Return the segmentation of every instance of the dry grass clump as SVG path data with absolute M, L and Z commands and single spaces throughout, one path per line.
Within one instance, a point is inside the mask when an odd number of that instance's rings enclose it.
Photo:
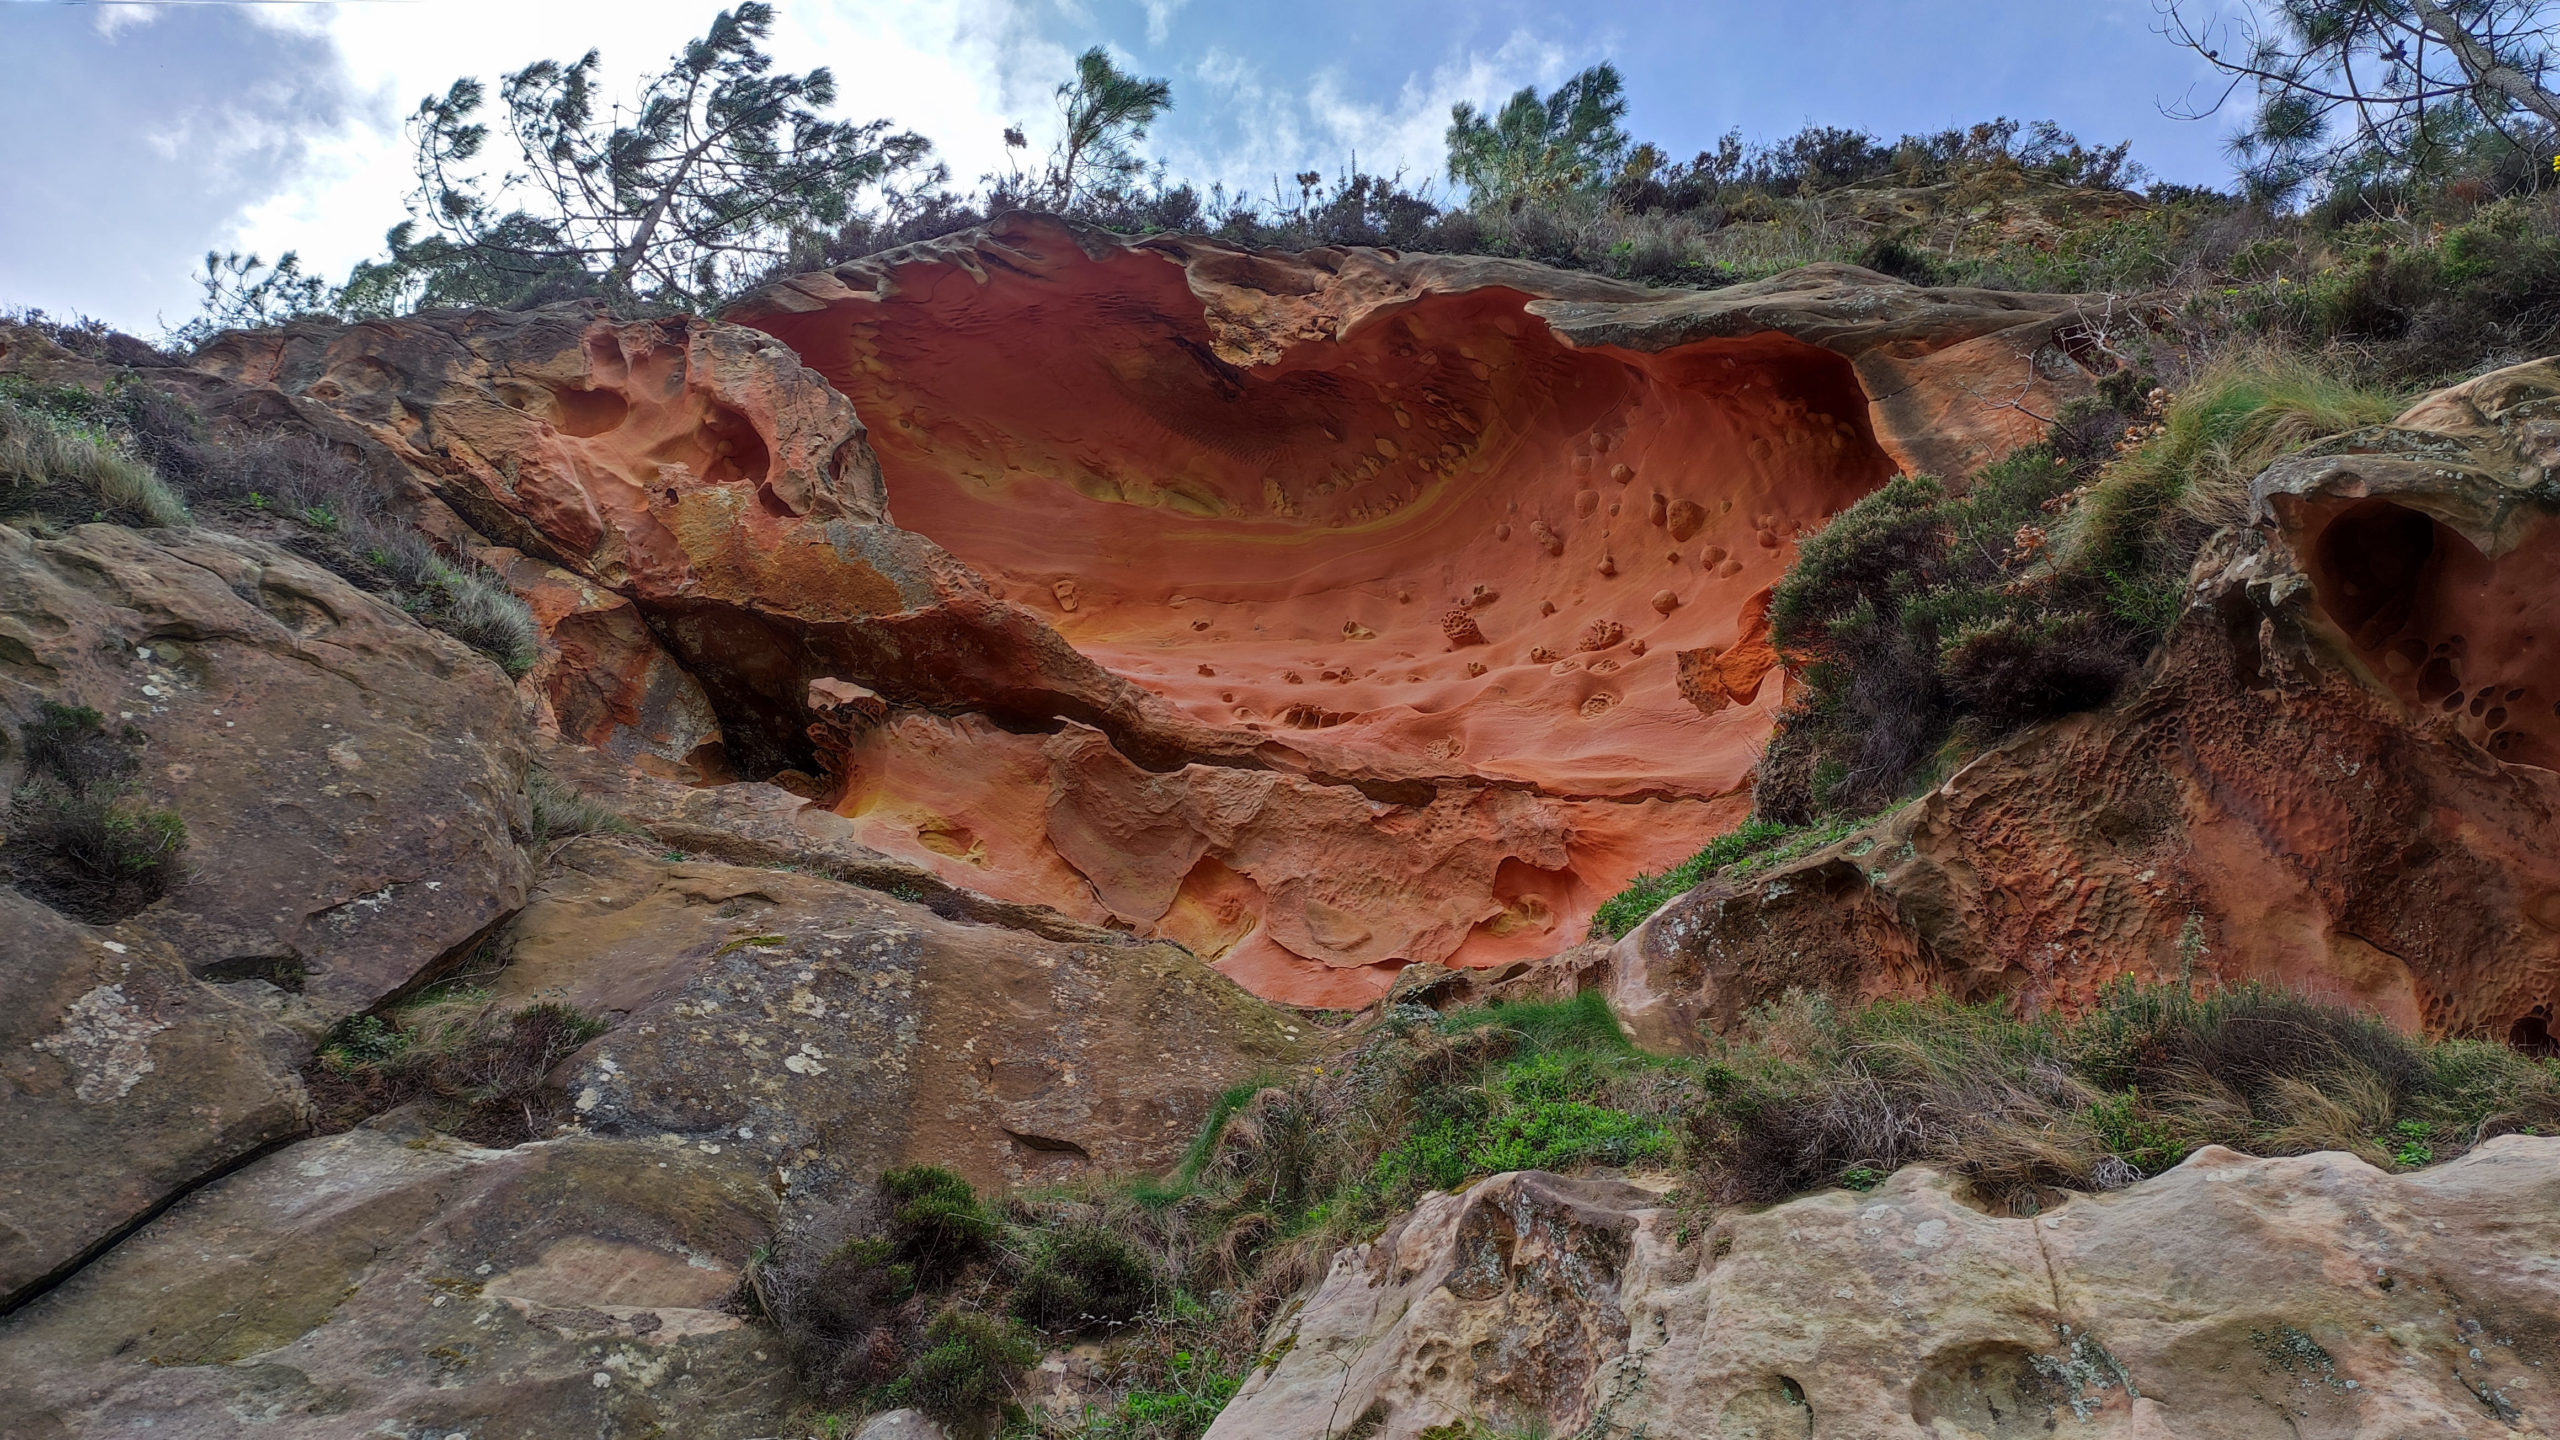
M 2370 1017 L 2257 986 L 2194 996 L 2178 988 L 2120 987 L 2076 1023 L 2037 1022 L 1947 1001 L 1893 1002 L 1850 1010 L 1801 994 L 1755 1013 L 1712 1062 L 1714 1102 L 1689 1116 L 1690 1159 L 1715 1199 L 1767 1202 L 1828 1183 L 1869 1184 L 1905 1164 L 1926 1161 L 1962 1178 L 1984 1202 L 2029 1214 L 2060 1190 L 2110 1190 L 2171 1167 L 2207 1143 L 2267 1156 L 2345 1149 L 2381 1166 L 2416 1166 L 2456 1155 L 2496 1133 L 2560 1130 L 2560 1067 L 2484 1041 L 2413 1041 Z
M 312 436 L 282 432 L 208 435 L 191 411 L 172 397 L 137 388 L 125 405 L 137 446 L 152 454 L 209 516 L 220 525 L 272 538 L 493 659 L 513 677 L 528 672 L 538 655 L 538 631 L 530 611 L 496 574 L 475 561 L 441 551 L 399 517 L 390 485 L 344 453 Z
M 382 1013 L 353 1017 L 333 1028 L 305 1075 L 321 1133 L 333 1133 L 404 1104 L 423 1103 L 430 1127 L 480 1145 L 509 1146 L 550 1134 L 567 1115 L 565 1099 L 550 1088 L 546 1077 L 557 1064 L 609 1028 L 601 1021 L 564 1004 L 545 1003 L 514 1009 L 501 1008 L 467 979 L 438 985 Z
M 489 656 L 514 677 L 528 672 L 538 656 L 538 631 L 530 611 L 496 574 L 474 560 L 438 550 L 399 516 L 390 484 L 315 436 L 285 432 L 212 431 L 182 398 L 138 382 L 120 382 L 102 391 L 32 385 L 19 376 L 0 375 L 0 517 L 60 526 L 94 521 L 167 526 L 198 523 L 279 543 Z
M 591 834 L 638 835 L 640 828 L 548 771 L 536 767 L 527 777 L 527 794 L 530 805 L 533 844 L 537 846 Z
M 149 462 L 135 455 L 114 433 L 40 407 L 23 396 L 0 392 L 0 519 L 31 516 L 59 526 L 101 521 L 139 526 L 179 526 L 189 522 L 187 505 Z
M 2302 354 L 2261 345 L 2227 353 L 2177 391 L 2135 431 L 2142 438 L 2104 465 L 2084 496 L 2063 512 L 2051 541 L 2056 564 L 2095 571 L 2168 562 L 2183 579 L 2184 562 L 2211 531 L 2247 520 L 2249 484 L 2275 460 L 2332 436 L 2388 422 L 2413 398 L 2406 391 L 2359 380 Z

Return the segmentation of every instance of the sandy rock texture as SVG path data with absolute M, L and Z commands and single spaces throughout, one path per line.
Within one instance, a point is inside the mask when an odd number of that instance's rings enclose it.
M 519 845 L 529 730 L 506 679 L 490 662 L 297 558 L 262 544 L 201 531 L 137 532 L 95 524 L 49 540 L 0 526 L 0 726 L 12 739 L 0 762 L 0 791 L 16 787 L 26 758 L 15 737 L 46 702 L 88 706 L 139 738 L 133 783 L 144 803 L 176 812 L 188 828 L 180 878 L 165 899 L 109 928 L 77 924 L 11 889 L 0 892 L 0 1300 L 28 1294 L 192 1184 L 304 1130 L 307 1106 L 296 1070 L 327 1025 L 389 997 L 522 903 L 529 865 Z
M 300 558 L 258 543 L 200 530 L 139 532 L 93 524 L 48 541 L 0 526 L 0 721 L 15 731 L 47 701 L 88 706 L 143 733 L 138 782 L 149 803 L 177 811 L 189 828 L 185 878 L 167 899 L 131 923 L 140 933 L 169 940 L 199 977 L 266 981 L 300 994 L 330 1019 L 367 1008 L 516 907 L 525 892 L 527 862 L 519 846 L 529 731 L 506 678 L 491 662 Z M 22 756 L 0 756 L 0 780 L 15 785 Z
M 1717 1440 L 1786 1437 L 2265 1437 L 2548 1434 L 2560 1407 L 2559 1211 L 2546 1200 L 2560 1173 L 2560 1140 L 2508 1136 L 2436 1169 L 2393 1176 L 2337 1152 L 2265 1161 L 2210 1147 L 2164 1177 L 2109 1196 L 2078 1196 L 2036 1218 L 1995 1218 L 1967 1205 L 1934 1173 L 1906 1168 L 1869 1194 L 1836 1190 L 1759 1210 L 1691 1218 L 1631 1184 L 1517 1172 L 1431 1199 L 1373 1243 L 1344 1251 L 1305 1308 L 1276 1327 L 1273 1355 L 1210 1429 L 1211 1440 L 1295 1440 L 1349 1434 L 1404 1440 L 1541 1424 L 1551 1433 Z
M 269 987 L 211 984 L 190 975 L 178 951 L 131 928 L 91 929 L 68 920 L 10 888 L 0 890 L 0 1129 L 0 1308 L 33 1294 L 190 1184 L 305 1130 L 308 1106 L 296 1071 L 310 1047 L 306 1035 L 287 1022 L 291 998 Z
M 2273 466 L 2254 486 L 2258 523 L 2211 546 L 2193 574 L 2186 612 L 2147 676 L 2110 710 L 2073 716 L 1999 746 L 1881 824 L 1778 870 L 1702 884 L 1619 942 L 1605 976 L 1612 999 L 1649 1044 L 1677 1046 L 1795 985 L 1856 997 L 1929 991 L 2072 1005 L 2119 976 L 2268 981 L 2381 1015 L 2413 1033 L 2480 1035 L 2546 1050 L 2560 980 L 2560 687 L 2553 682 L 2549 576 L 2560 538 L 2560 367 L 2548 360 L 2497 372 L 2429 398 L 2390 426 L 2340 437 Z
M 0 1433 L 36 1440 L 89 1436 L 318 1437 L 465 1434 L 497 1440 L 548 1440 L 568 1434 L 712 1437 L 775 1434 L 791 1399 L 774 1337 L 747 1325 L 732 1302 L 747 1263 L 772 1234 L 779 1202 L 751 1163 L 686 1142 L 567 1139 L 488 1151 L 435 1135 L 368 1128 L 297 1144 L 197 1192 L 0 1328 Z
M 1221 1092 L 1242 1077 L 1291 1065 L 1311 1050 L 1312 1037 L 1191 956 L 1165 944 L 1063 943 L 1004 926 L 947 920 L 922 906 L 818 876 L 700 861 L 668 861 L 607 840 L 573 844 L 498 942 L 508 966 L 492 984 L 501 1006 L 561 1001 L 614 1024 L 555 1074 L 583 1128 L 601 1135 L 684 1137 L 722 1153 L 752 1156 L 790 1193 L 828 1192 L 897 1164 L 935 1162 L 992 1187 L 1164 1168 L 1181 1154 Z
M 924 537 L 887 523 L 884 492 L 862 425 L 843 396 L 771 338 L 751 329 L 686 317 L 620 324 L 591 304 L 562 304 L 524 312 L 452 312 L 350 326 L 306 323 L 221 338 L 194 363 L 231 384 L 265 389 L 349 423 L 500 548 L 489 552 L 527 594 L 549 631 L 544 695 L 566 738 L 621 754 L 651 753 L 669 773 L 712 779 L 830 768 L 810 733 L 809 684 L 846 675 L 906 703 L 1036 717 L 1064 710 L 1146 730 L 1146 696 L 1078 654 L 1031 613 L 999 602 L 974 574 Z M 717 737 L 698 717 L 706 704 L 717 721 Z
M 1090 656 L 1199 725 L 1250 737 L 1249 753 L 1145 754 L 1125 724 L 1068 743 L 990 733 L 938 717 L 896 718 L 869 737 L 837 808 L 863 822 L 869 842 L 971 886 L 1182 939 L 1261 993 L 1296 1002 L 1350 1004 L 1375 997 L 1402 964 L 1501 965 L 1578 941 L 1594 907 L 1637 871 L 1670 864 L 1737 819 L 1753 753 L 1781 696 L 1768 677 L 1764 594 L 1804 533 L 1902 467 L 1961 469 L 2032 430 L 2010 397 L 2041 413 L 2089 383 L 2068 341 L 2080 309 L 2073 299 L 1917 289 L 1850 267 L 1819 267 L 1764 284 L 1673 295 L 1513 262 L 1352 250 L 1259 255 L 1188 236 L 1129 242 L 1047 219 L 1022 217 L 767 287 L 726 317 L 771 332 L 852 398 L 869 427 L 892 510 Z M 1162 843 L 1133 874 L 1125 839 L 1093 824 L 1106 809 Z

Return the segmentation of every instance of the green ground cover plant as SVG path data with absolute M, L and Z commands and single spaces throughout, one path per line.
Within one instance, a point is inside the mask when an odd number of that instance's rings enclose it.
M 109 924 L 134 914 L 161 897 L 179 878 L 188 832 L 177 812 L 150 807 L 138 793 L 139 755 L 148 737 L 132 724 L 111 728 L 95 709 L 44 700 L 17 736 L 22 775 L 9 800 L 0 837 L 0 875 L 62 913 L 89 924 Z

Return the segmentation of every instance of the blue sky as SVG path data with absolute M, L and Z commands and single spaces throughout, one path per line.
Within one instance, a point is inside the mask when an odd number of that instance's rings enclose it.
M 786 66 L 834 66 L 849 114 L 888 117 L 931 136 L 962 179 L 1000 165 L 1002 126 L 1025 122 L 1039 144 L 1053 114 L 1049 93 L 1077 51 L 1097 42 L 1174 85 L 1176 104 L 1149 148 L 1177 174 L 1265 193 L 1275 175 L 1346 164 L 1436 177 L 1449 104 L 1495 102 L 1522 84 L 1547 85 L 1599 59 L 1615 60 L 1628 80 L 1631 132 L 1683 157 L 1734 128 L 1767 139 L 1815 122 L 1897 134 L 1993 117 L 2052 118 L 2090 141 L 2134 140 L 2136 157 L 2165 179 L 2222 181 L 2221 124 L 2171 120 L 2160 107 L 2210 82 L 2197 61 L 2152 34 L 2152 0 L 1803 0 L 1790 4 L 1633 0 L 1602 7 L 1537 0 L 1419 3 L 1402 0 L 782 0 L 775 49 Z M 0 0 L 0 41 L 13 81 L 1 89 L 0 242 L 0 305 L 92 314 L 148 336 L 194 312 L 191 272 L 207 249 L 295 249 L 332 277 L 378 246 L 409 188 L 401 122 L 419 98 L 464 73 L 484 75 L 596 46 L 621 84 L 699 32 L 717 5 L 686 0 L 370 0 L 366 3 L 103 5 Z

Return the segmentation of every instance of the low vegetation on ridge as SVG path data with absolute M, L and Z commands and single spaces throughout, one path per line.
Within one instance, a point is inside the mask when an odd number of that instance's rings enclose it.
M 144 526 L 200 525 L 276 542 L 487 655 L 513 676 L 524 674 L 537 658 L 537 635 L 530 611 L 495 573 L 472 559 L 439 549 L 396 514 L 390 488 L 347 457 L 311 436 L 211 426 L 181 399 L 128 377 L 98 392 L 78 386 L 42 386 L 12 372 L 0 375 L 0 521 L 57 529 L 98 521 Z

